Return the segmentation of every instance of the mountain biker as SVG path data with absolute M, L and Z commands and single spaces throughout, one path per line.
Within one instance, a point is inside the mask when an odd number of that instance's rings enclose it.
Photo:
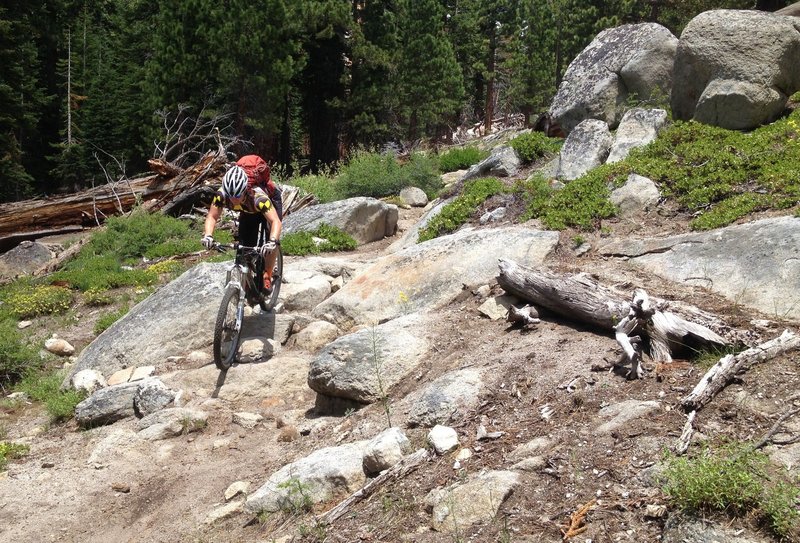
M 279 244 L 282 227 L 282 204 L 281 191 L 269 177 L 269 169 L 265 161 L 256 155 L 242 156 L 225 174 L 221 186 L 213 198 L 205 220 L 203 236 L 201 242 L 207 250 L 214 246 L 213 232 L 224 208 L 240 212 L 238 238 L 241 244 L 247 246 L 260 246 L 266 265 L 263 271 L 263 281 L 266 292 L 271 289 L 272 275 L 277 256 L 275 249 Z

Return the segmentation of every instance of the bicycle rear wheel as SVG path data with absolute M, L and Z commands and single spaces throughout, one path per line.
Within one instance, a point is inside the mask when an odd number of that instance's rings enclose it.
M 264 294 L 264 297 L 260 304 L 262 311 L 271 311 L 277 304 L 282 281 L 283 263 L 282 252 L 279 244 L 275 249 L 277 252 L 277 256 L 274 269 L 273 268 L 271 291 Z
M 220 370 L 225 371 L 233 364 L 237 353 L 241 330 L 237 317 L 240 298 L 240 290 L 230 285 L 224 293 L 215 324 L 213 350 L 215 364 Z

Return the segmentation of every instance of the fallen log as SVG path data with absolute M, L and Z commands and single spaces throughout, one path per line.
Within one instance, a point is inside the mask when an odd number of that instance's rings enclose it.
M 756 364 L 770 359 L 784 353 L 800 349 L 800 337 L 786 329 L 779 337 L 741 352 L 735 355 L 731 354 L 725 356 L 709 369 L 690 394 L 685 397 L 681 403 L 686 411 L 698 410 L 708 403 L 738 375 Z
M 605 331 L 613 331 L 632 367 L 629 377 L 642 377 L 634 345 L 636 338 L 630 334 L 643 334 L 649 338 L 650 356 L 655 362 L 671 362 L 674 354 L 687 348 L 696 349 L 727 346 L 735 342 L 725 337 L 718 332 L 737 338 L 741 335 L 726 327 L 719 318 L 692 307 L 675 309 L 712 324 L 718 331 L 688 320 L 665 308 L 671 305 L 663 300 L 651 299 L 642 291 L 637 291 L 632 303 L 622 299 L 618 293 L 604 286 L 585 274 L 569 276 L 556 274 L 540 269 L 535 270 L 501 258 L 499 262 L 500 274 L 497 279 L 500 286 L 509 293 L 567 318 L 594 326 Z

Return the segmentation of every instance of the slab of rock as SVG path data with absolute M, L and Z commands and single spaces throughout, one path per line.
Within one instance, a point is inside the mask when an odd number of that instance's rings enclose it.
M 281 345 L 276 341 L 270 338 L 264 337 L 249 337 L 243 339 L 239 347 L 239 351 L 237 355 L 237 361 L 244 363 L 253 363 L 268 360 L 280 351 Z
M 140 384 L 134 396 L 134 407 L 137 414 L 142 417 L 149 415 L 167 407 L 176 399 L 177 391 L 171 389 L 158 379 L 147 379 Z
M 723 295 L 739 304 L 761 311 L 766 314 L 795 319 L 800 318 L 800 257 L 797 249 L 800 245 L 800 218 L 785 216 L 731 226 L 711 231 L 660 238 L 615 241 L 601 248 L 601 254 L 630 257 L 630 262 L 650 272 L 673 281 L 701 286 Z
M 256 413 L 241 412 L 233 413 L 232 419 L 234 423 L 246 429 L 253 429 L 259 424 L 263 421 L 263 417 Z
M 280 344 L 285 344 L 290 335 L 295 319 L 294 315 L 278 313 L 266 313 L 254 312 L 245 317 L 242 326 L 242 338 L 259 337 L 265 337 L 274 341 Z
M 466 483 L 454 485 L 446 489 L 432 491 L 426 499 L 426 505 L 432 509 L 432 525 L 433 529 L 440 532 L 455 533 L 463 533 L 466 528 L 478 522 L 489 522 L 494 519 L 501 505 L 511 494 L 520 482 L 520 474 L 510 471 L 488 471 L 472 476 Z
M 231 502 L 219 506 L 215 508 L 207 514 L 206 518 L 203 520 L 203 524 L 208 526 L 235 515 L 241 511 L 245 500 L 238 500 Z
M 315 352 L 326 345 L 332 342 L 339 337 L 340 332 L 337 326 L 326 321 L 313 321 L 299 332 L 293 336 L 292 340 L 294 345 L 303 350 L 310 352 Z
M 768 543 L 775 540 L 760 535 L 746 528 L 736 527 L 678 514 L 670 516 L 665 524 L 661 540 L 665 543 L 682 543 L 686 542 L 699 543 Z
M 134 368 L 125 368 L 114 372 L 108 379 L 108 385 L 111 386 L 129 382 L 130 378 L 133 374 Z
M 558 233 L 521 227 L 503 227 L 488 229 L 463 229 L 453 234 L 437 238 L 380 258 L 373 264 L 364 268 L 341 289 L 316 307 L 312 315 L 336 324 L 345 330 L 356 324 L 369 324 L 394 318 L 412 311 L 428 311 L 447 304 L 462 291 L 462 284 L 483 284 L 491 282 L 498 273 L 497 258 L 506 258 L 534 266 L 541 264 L 558 243 Z
M 491 155 L 479 163 L 474 165 L 469 168 L 466 174 L 462 177 L 462 181 L 480 177 L 494 176 L 499 177 L 508 177 L 516 175 L 520 168 L 522 162 L 512 147 L 508 146 L 498 146 L 492 150 Z
M 408 425 L 412 427 L 417 426 L 430 427 L 440 424 L 454 423 L 462 421 L 467 412 L 477 406 L 483 383 L 481 371 L 474 368 L 467 368 L 445 374 L 436 379 L 418 393 L 412 394 L 410 399 L 411 405 L 408 417 Z
M 143 366 L 135 368 L 132 373 L 129 380 L 131 382 L 145 379 L 149 377 L 153 374 L 155 370 L 155 366 Z
M 395 234 L 398 218 L 398 207 L 373 198 L 359 197 L 339 201 L 307 207 L 290 214 L 283 223 L 283 230 L 284 234 L 306 231 L 314 231 L 322 224 L 332 225 L 346 232 L 361 244 L 382 239 Z
M 169 408 L 158 411 L 141 419 L 137 423 L 138 435 L 142 438 L 150 441 L 163 440 L 194 432 L 205 428 L 208 418 L 207 412 L 185 408 Z
M 59 356 L 69 356 L 75 353 L 75 348 L 67 341 L 63 339 L 53 337 L 45 340 L 45 349 L 50 352 Z
M 426 331 L 429 327 L 427 318 L 418 314 L 411 314 L 378 326 L 367 328 L 339 338 L 322 349 L 311 363 L 308 375 L 308 386 L 317 393 L 325 396 L 350 400 L 362 403 L 371 403 L 377 401 L 394 385 L 415 369 L 429 349 Z
M 630 174 L 625 184 L 621 187 L 612 191 L 609 199 L 619 210 L 619 216 L 625 218 L 634 217 L 654 207 L 658 202 L 661 196 L 659 191 L 654 182 L 647 178 L 636 174 Z
M 503 295 L 499 296 L 491 297 L 478 307 L 478 311 L 485 316 L 492 320 L 500 320 L 505 319 L 510 307 L 519 301 L 516 297 L 507 295 Z
M 71 386 L 76 390 L 85 392 L 90 395 L 95 392 L 95 390 L 106 387 L 107 383 L 102 374 L 94 370 L 83 370 L 72 377 Z
M 657 401 L 641 401 L 631 399 L 605 407 L 599 411 L 600 417 L 611 420 L 600 425 L 594 432 L 598 435 L 609 434 L 621 428 L 629 422 L 635 419 L 645 417 L 661 410 L 661 404 Z
M 100 389 L 76 405 L 75 412 L 75 420 L 83 429 L 112 423 L 125 418 L 135 416 L 134 397 L 141 383 L 123 383 Z
M 0 256 L 0 279 L 10 280 L 23 275 L 30 275 L 46 264 L 55 256 L 48 246 L 40 242 L 30 241 L 26 240 Z
M 578 124 L 566 139 L 560 153 L 559 171 L 557 177 L 566 180 L 574 180 L 605 162 L 609 154 L 613 138 L 606 122 L 594 119 L 587 119 Z
M 417 223 L 406 231 L 386 249 L 388 253 L 393 253 L 417 244 L 419 236 L 419 231 L 425 228 L 431 219 L 440 214 L 444 207 L 453 201 L 456 197 L 452 197 L 441 201 L 435 200 L 429 208 L 422 216 Z
M 284 301 L 286 311 L 310 311 L 331 294 L 332 290 L 331 283 L 333 278 L 329 276 L 320 274 L 309 274 L 305 277 L 294 274 L 286 274 L 286 283 L 282 285 L 280 293 L 280 298 Z
M 246 494 L 249 490 L 251 486 L 249 482 L 243 481 L 237 481 L 228 486 L 224 493 L 224 498 L 226 502 L 228 502 L 238 495 L 242 494 Z
M 632 108 L 624 114 L 616 131 L 607 162 L 612 163 L 620 161 L 627 157 L 632 149 L 644 146 L 655 140 L 660 132 L 666 125 L 668 118 L 667 112 L 662 109 L 654 109 Z
M 244 508 L 248 513 L 271 512 L 287 510 L 301 509 L 300 505 L 306 500 L 313 504 L 329 500 L 335 495 L 355 492 L 366 482 L 366 476 L 363 470 L 363 442 L 320 449 L 301 459 L 286 465 L 271 475 L 263 485 L 246 499 Z

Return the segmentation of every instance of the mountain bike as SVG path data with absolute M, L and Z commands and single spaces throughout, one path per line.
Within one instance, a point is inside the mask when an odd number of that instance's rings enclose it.
M 259 247 L 242 246 L 237 243 L 229 244 L 215 243 L 214 248 L 222 253 L 231 248 L 237 252 L 233 263 L 226 273 L 225 288 L 215 325 L 213 346 L 214 362 L 220 370 L 228 370 L 235 360 L 240 340 L 245 304 L 253 307 L 258 304 L 263 312 L 272 311 L 277 303 L 282 280 L 283 260 L 280 244 L 276 247 L 277 255 L 270 290 L 265 290 L 263 286 L 262 273 L 264 262 Z

